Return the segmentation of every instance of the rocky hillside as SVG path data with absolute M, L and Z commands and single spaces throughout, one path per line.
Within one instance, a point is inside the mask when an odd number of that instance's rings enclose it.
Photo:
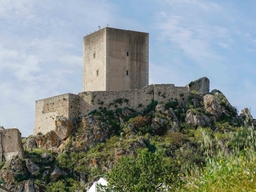
M 254 121 L 248 109 L 244 109 L 239 116 L 236 109 L 232 106 L 224 95 L 219 90 L 214 90 L 206 94 L 200 94 L 194 91 L 191 92 L 189 98 L 180 101 L 170 98 L 170 101 L 166 103 L 158 103 L 158 101 L 153 101 L 146 107 L 144 111 L 139 113 L 132 109 L 126 108 L 117 108 L 114 110 L 107 110 L 103 108 L 93 111 L 87 116 L 76 120 L 73 124 L 64 118 L 61 118 L 56 121 L 56 129 L 44 135 L 40 134 L 23 139 L 24 154 L 23 158 L 15 157 L 10 161 L 1 163 L 1 169 L 0 180 L 2 187 L 16 192 L 21 191 L 85 191 L 92 183 L 96 179 L 103 176 L 113 168 L 120 158 L 130 155 L 136 157 L 138 149 L 146 148 L 153 153 L 153 152 L 162 150 L 175 168 L 174 174 L 185 174 L 187 169 L 193 165 L 204 167 L 206 160 L 209 156 L 214 156 L 214 149 L 217 145 L 228 151 L 233 149 L 232 140 L 229 133 L 234 133 L 242 127 L 250 127 L 254 126 Z M 210 138 L 214 138 L 213 142 L 206 152 L 206 148 L 201 146 L 204 141 L 203 134 L 207 134 Z

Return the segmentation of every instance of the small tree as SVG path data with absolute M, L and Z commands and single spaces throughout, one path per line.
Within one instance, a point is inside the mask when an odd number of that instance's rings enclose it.
M 125 157 L 121 158 L 113 168 L 106 176 L 109 183 L 108 190 L 115 191 L 122 191 L 126 192 L 131 191 L 144 191 L 153 192 L 162 190 L 168 188 L 168 184 L 172 181 L 171 173 L 172 169 L 171 164 L 163 152 L 157 152 L 153 153 L 144 148 L 143 150 L 139 151 L 136 159 L 132 156 Z

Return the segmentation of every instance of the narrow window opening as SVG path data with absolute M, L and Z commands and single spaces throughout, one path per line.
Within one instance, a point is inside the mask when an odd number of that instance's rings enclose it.
M 129 75 L 129 71 L 126 71 L 126 75 L 128 76 Z
M 127 56 L 129 56 L 129 52 L 127 50 L 126 55 Z
M 95 58 L 96 54 L 94 52 L 93 54 L 93 58 Z
M 99 76 L 99 70 L 96 71 L 96 76 Z

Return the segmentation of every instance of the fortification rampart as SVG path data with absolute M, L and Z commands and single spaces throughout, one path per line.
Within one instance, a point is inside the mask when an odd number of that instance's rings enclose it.
M 18 129 L 14 128 L 10 129 L 5 129 L 0 131 L 0 162 L 5 161 L 10 161 L 13 156 L 17 156 L 22 157 L 23 155 L 23 150 L 21 140 L 21 135 Z
M 108 110 L 113 109 L 127 107 L 134 109 L 139 112 L 144 110 L 153 100 L 160 102 L 167 102 L 171 101 L 176 100 L 180 103 L 187 99 L 191 91 L 194 90 L 203 92 L 204 91 L 209 92 L 209 80 L 206 78 L 202 78 L 193 82 L 191 86 L 177 87 L 172 84 L 163 84 L 149 85 L 139 90 L 110 91 L 92 91 L 82 92 L 77 95 L 69 93 L 41 100 L 36 101 L 36 112 L 35 121 L 34 134 L 41 133 L 45 134 L 50 131 L 56 129 L 56 120 L 60 117 L 64 117 L 71 121 L 73 121 L 81 117 L 88 115 L 92 111 L 100 107 L 105 108 Z
M 57 118 L 57 117 L 61 116 L 69 118 L 74 118 L 74 117 L 78 112 L 78 110 L 74 107 L 75 105 L 74 104 L 75 100 L 79 100 L 78 95 L 68 93 L 66 94 L 65 94 L 48 98 L 36 101 L 35 121 L 35 125 L 36 131 L 38 134 L 40 132 L 45 134 L 46 133 L 50 131 L 55 129 L 55 122 Z

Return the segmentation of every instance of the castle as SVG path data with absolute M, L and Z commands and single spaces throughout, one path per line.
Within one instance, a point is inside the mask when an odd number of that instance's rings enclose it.
M 35 122 L 33 135 L 40 133 L 44 134 L 56 129 L 56 125 L 59 119 L 65 119 L 72 122 L 79 118 L 86 116 L 92 111 L 100 107 L 108 109 L 112 109 L 126 107 L 132 108 L 138 111 L 142 111 L 154 100 L 161 102 L 167 102 L 174 100 L 181 102 L 189 96 L 191 90 L 195 90 L 202 93 L 209 93 L 209 80 L 206 78 L 202 78 L 192 83 L 188 86 L 181 87 L 177 87 L 172 84 L 166 84 L 148 85 L 148 48 L 149 34 L 147 33 L 116 29 L 107 27 L 84 37 L 83 60 L 83 92 L 76 94 L 69 93 L 48 98 L 36 101 Z
M 172 84 L 164 84 L 148 85 L 148 45 L 149 37 L 148 33 L 137 32 L 133 31 L 116 29 L 107 27 L 89 35 L 84 37 L 83 62 L 83 92 L 76 94 L 69 93 L 48 98 L 36 101 L 35 122 L 33 135 L 36 135 L 40 133 L 45 134 L 54 130 L 60 139 L 65 139 L 72 130 L 73 122 L 87 115 L 92 111 L 101 107 L 108 110 L 127 107 L 131 108 L 139 112 L 144 110 L 152 101 L 167 102 L 174 100 L 180 103 L 186 101 L 189 96 L 191 91 L 194 90 L 200 93 L 209 93 L 209 80 L 205 77 L 192 82 L 188 85 L 181 87 L 177 87 Z M 0 125 L 0 162 L 5 161 L 10 161 L 13 156 L 17 156 L 22 157 L 24 153 L 21 140 L 21 135 L 18 129 L 15 128 L 5 129 Z

